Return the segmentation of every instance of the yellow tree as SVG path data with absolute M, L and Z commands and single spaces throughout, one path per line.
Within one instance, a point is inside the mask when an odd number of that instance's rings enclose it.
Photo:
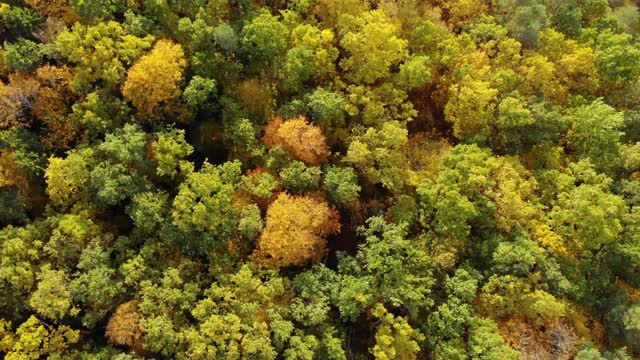
M 282 193 L 270 206 L 267 211 L 266 226 L 258 241 L 258 246 L 254 254 L 259 262 L 266 266 L 273 267 L 296 265 L 302 265 L 309 261 L 319 261 L 326 251 L 326 236 L 331 234 L 338 233 L 340 229 L 339 216 L 336 210 L 332 208 L 324 201 L 308 196 L 301 196 L 297 197 Z
M 317 166 L 328 161 L 329 149 L 327 145 L 325 136 L 320 128 L 309 123 L 304 117 L 300 116 L 286 121 L 278 117 L 271 121 L 265 130 L 265 135 L 262 141 L 268 146 L 280 145 L 293 158 L 304 162 L 312 166 Z
M 131 101 L 137 110 L 145 114 L 150 114 L 163 102 L 169 101 L 180 97 L 182 93 L 180 86 L 183 81 L 183 72 L 186 66 L 185 54 L 180 44 L 175 44 L 168 40 L 159 40 L 149 54 L 140 58 L 140 60 L 130 68 L 127 78 L 122 88 L 122 93 L 127 100 Z

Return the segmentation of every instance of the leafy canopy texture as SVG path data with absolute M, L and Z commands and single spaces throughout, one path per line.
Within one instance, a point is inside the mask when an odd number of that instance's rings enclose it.
M 640 358 L 640 1 L 625 0 L 0 0 L 0 359 L 141 360 L 145 359 L 208 360 L 470 360 L 567 359 L 628 360 Z

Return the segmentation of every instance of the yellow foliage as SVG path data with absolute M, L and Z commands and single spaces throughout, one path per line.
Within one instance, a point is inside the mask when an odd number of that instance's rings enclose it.
M 569 256 L 570 253 L 563 239 L 559 235 L 552 231 L 549 225 L 545 223 L 542 223 L 537 221 L 533 221 L 527 226 L 532 234 L 533 238 L 542 246 L 548 249 L 557 255 L 562 256 Z
M 269 267 L 277 267 L 295 265 L 303 265 L 308 261 L 319 261 L 326 251 L 326 236 L 340 231 L 339 215 L 337 211 L 329 206 L 324 200 L 320 200 L 307 196 L 294 197 L 282 192 L 277 199 L 271 204 L 267 211 L 266 226 L 258 241 L 258 246 L 254 255 L 260 263 Z
M 122 93 L 127 100 L 131 101 L 135 108 L 142 113 L 149 115 L 162 103 L 179 97 L 182 93 L 180 86 L 183 81 L 183 72 L 186 65 L 185 55 L 181 45 L 175 44 L 168 40 L 159 40 L 152 50 L 129 69 L 127 79 L 122 88 Z
M 517 225 L 525 227 L 539 215 L 539 209 L 532 203 L 536 196 L 535 191 L 538 184 L 533 177 L 529 177 L 525 168 L 514 158 L 505 158 L 501 165 L 496 170 L 493 174 L 497 184 L 497 188 L 495 192 L 496 213 L 495 214 L 497 226 L 501 229 L 506 231 L 510 231 Z

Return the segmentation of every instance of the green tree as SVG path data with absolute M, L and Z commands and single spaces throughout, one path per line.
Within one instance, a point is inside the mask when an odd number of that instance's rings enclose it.
M 152 155 L 152 159 L 156 164 L 156 173 L 160 176 L 167 176 L 173 179 L 177 174 L 179 169 L 188 169 L 189 167 L 183 159 L 193 153 L 193 148 L 185 139 L 185 134 L 184 130 L 169 128 L 156 134 L 154 141 L 151 142 L 150 147 Z
M 607 170 L 615 164 L 619 156 L 620 146 L 620 139 L 623 134 L 621 130 L 624 121 L 623 114 L 606 104 L 600 98 L 590 104 L 578 107 L 571 115 L 571 126 L 567 134 L 568 146 L 575 151 L 578 158 L 587 158 L 600 170 Z
M 71 5 L 76 13 L 85 18 L 91 20 L 97 18 L 107 20 L 112 19 L 116 14 L 123 13 L 125 9 L 125 0 L 110 0 L 106 1 L 88 0 L 72 0 Z
M 326 168 L 323 183 L 323 187 L 329 199 L 337 205 L 343 206 L 348 204 L 357 198 L 362 186 L 358 185 L 358 179 L 357 175 L 353 169 L 348 167 L 339 167 L 332 165 Z
M 242 29 L 241 36 L 241 42 L 242 46 L 258 63 L 269 64 L 273 64 L 278 56 L 287 49 L 288 41 L 289 31 L 285 25 L 279 21 L 278 17 L 272 15 L 267 11 L 261 11 L 251 22 Z
M 60 270 L 53 270 L 49 264 L 45 264 L 41 269 L 37 276 L 38 282 L 37 288 L 32 294 L 29 303 L 32 308 L 40 314 L 55 321 L 61 320 L 68 312 L 72 305 L 71 300 L 72 293 L 69 288 L 68 277 L 64 271 Z
M 235 161 L 216 166 L 205 163 L 201 169 L 188 175 L 178 188 L 178 193 L 174 199 L 171 210 L 171 224 L 183 233 L 206 233 L 199 241 L 179 236 L 168 238 L 169 241 L 176 242 L 195 254 L 202 254 L 211 250 L 215 243 L 219 245 L 235 234 L 237 227 L 237 211 L 232 205 L 233 195 L 237 187 L 241 172 L 241 162 Z
M 406 180 L 404 164 L 406 159 L 404 151 L 408 143 L 408 132 L 398 121 L 384 123 L 380 129 L 369 128 L 362 134 L 353 136 L 346 155 L 343 159 L 346 163 L 352 164 L 373 183 L 380 183 L 388 189 L 394 192 L 400 191 L 404 185 Z
M 5 42 L 3 48 L 4 52 L 3 54 L 6 66 L 11 70 L 25 72 L 34 70 L 43 60 L 44 52 L 38 44 L 28 39 L 20 38 L 17 42 L 13 43 Z
M 279 173 L 282 185 L 297 193 L 314 191 L 318 189 L 321 176 L 321 171 L 319 167 L 306 167 L 305 164 L 299 161 L 293 161 Z

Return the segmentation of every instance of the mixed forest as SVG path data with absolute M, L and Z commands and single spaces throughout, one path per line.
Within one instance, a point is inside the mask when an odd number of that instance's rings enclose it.
M 4 0 L 0 4 L 0 357 L 8 360 L 47 359 L 278 359 L 293 360 L 388 359 L 481 360 L 540 359 L 631 360 L 640 355 L 640 3 L 625 0 Z

